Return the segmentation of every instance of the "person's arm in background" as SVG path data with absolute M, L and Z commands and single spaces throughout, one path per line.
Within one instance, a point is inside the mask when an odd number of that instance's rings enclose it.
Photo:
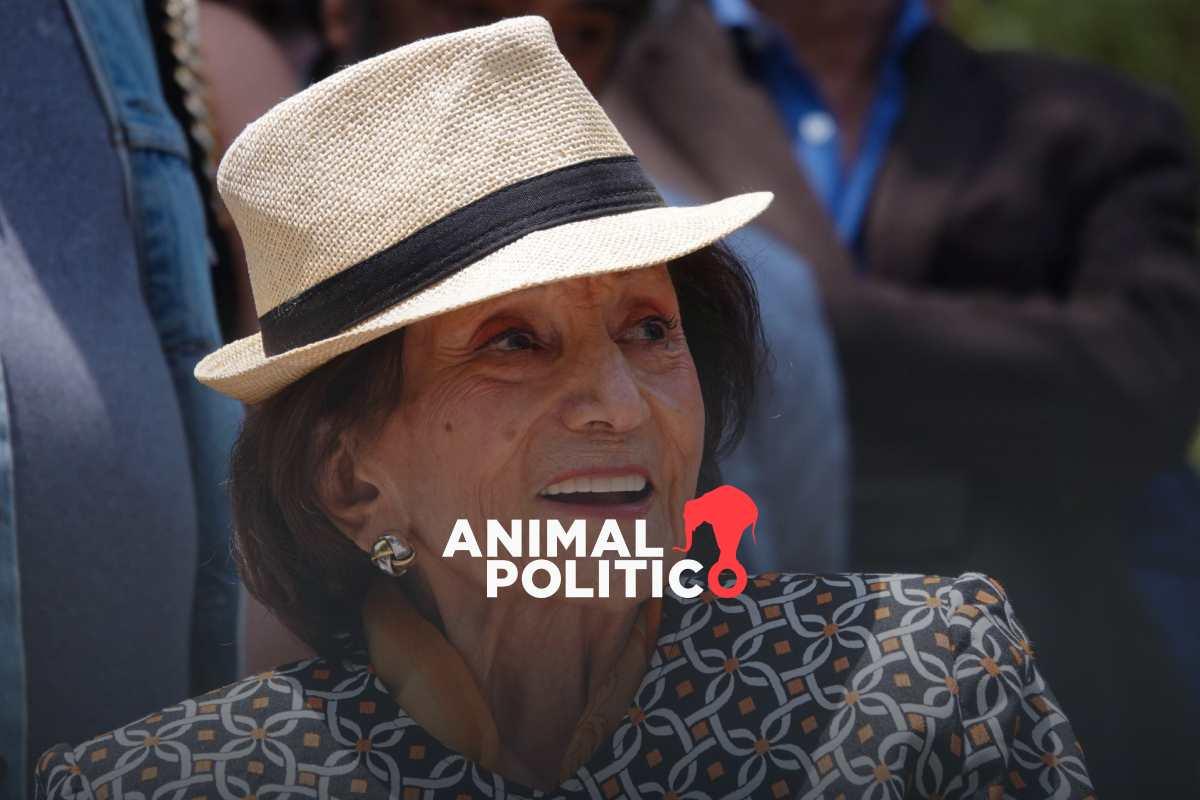
M 281 100 L 299 90 L 300 84 L 280 47 L 249 18 L 238 12 L 214 2 L 200 2 L 200 50 L 217 141 L 215 157 L 219 159 L 243 128 Z M 245 668 L 253 672 L 307 656 L 310 652 L 252 598 L 246 596 L 244 634 Z M 236 335 L 243 336 L 254 334 L 258 326 L 243 250 L 231 223 L 224 227 L 229 235 L 237 290 Z
M 201 2 L 199 6 L 200 52 L 216 140 L 215 159 L 219 160 L 233 140 L 245 127 L 277 103 L 302 88 L 298 79 L 279 46 L 251 19 L 239 12 L 216 2 Z M 237 304 L 235 332 L 239 336 L 251 335 L 259 330 L 242 247 L 231 222 L 226 220 L 223 226 L 228 233 L 234 260 Z
M 1066 300 L 968 296 L 901 286 L 826 270 L 821 278 L 847 381 L 849 411 L 853 428 L 930 463 L 1007 475 L 1102 474 L 1118 477 L 1140 476 L 1182 457 L 1200 412 L 1200 268 L 1196 258 L 1197 178 L 1189 133 L 1180 115 L 1168 104 L 1148 101 L 1110 120 L 1113 127 L 1123 127 L 1120 141 L 1078 193 L 1091 201 L 1082 213 L 1070 258 L 1073 278 Z

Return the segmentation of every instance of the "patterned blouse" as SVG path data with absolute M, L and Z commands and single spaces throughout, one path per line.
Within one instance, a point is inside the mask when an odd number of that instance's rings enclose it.
M 724 601 L 707 592 L 694 599 L 665 598 L 657 646 L 631 707 L 606 744 L 553 793 L 533 790 L 480 767 L 437 741 L 395 703 L 371 668 L 362 662 L 317 659 L 291 664 L 183 702 L 74 747 L 59 744 L 37 762 L 37 798 L 115 800 L 123 798 L 451 798 L 880 798 L 1092 798 L 1090 776 L 1070 724 L 1038 670 L 1033 650 L 998 583 L 975 573 L 953 578 L 864 574 L 835 575 L 767 574 L 752 579 L 743 595 Z

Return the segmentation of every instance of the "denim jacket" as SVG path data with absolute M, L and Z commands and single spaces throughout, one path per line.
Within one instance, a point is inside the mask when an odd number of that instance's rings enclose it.
M 12 466 L 12 438 L 9 419 L 9 407 L 3 361 L 0 359 L 0 760 L 0 800 L 14 800 L 21 797 L 25 784 L 26 749 L 24 742 L 26 710 L 24 700 L 25 670 L 17 549 Z M 4 217 L 0 213 L 0 226 L 7 227 Z M 0 230 L 0 237 L 5 237 L 6 231 Z
M 63 0 L 110 122 L 110 133 L 124 168 L 126 200 L 134 232 L 144 294 L 173 380 L 188 443 L 199 535 L 192 624 L 192 687 L 198 693 L 234 680 L 239 673 L 239 589 L 229 557 L 230 510 L 223 486 L 229 451 L 241 418 L 241 406 L 195 383 L 191 372 L 201 357 L 221 344 L 213 297 L 202 199 L 192 176 L 184 133 L 164 101 L 142 0 Z M 0 800 L 24 797 L 27 761 L 38 754 L 26 752 L 25 671 L 17 546 L 18 509 L 14 508 L 11 435 L 3 369 L 0 363 L 0 765 Z

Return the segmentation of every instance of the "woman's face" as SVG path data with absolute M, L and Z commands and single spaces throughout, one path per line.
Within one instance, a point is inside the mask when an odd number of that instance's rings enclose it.
M 668 566 L 673 561 L 671 547 L 682 543 L 682 507 L 695 493 L 703 446 L 704 410 L 697 374 L 683 330 L 676 295 L 665 265 L 537 287 L 412 324 L 404 337 L 404 384 L 402 401 L 367 449 L 379 475 L 384 475 L 384 513 L 404 522 L 424 568 L 450 569 L 483 585 L 484 563 L 463 554 L 444 560 L 440 557 L 457 519 L 466 518 L 483 548 L 487 520 L 586 520 L 589 547 L 605 518 L 617 519 L 631 549 L 634 544 L 634 519 L 646 519 L 647 544 L 664 548 Z M 588 563 L 582 563 L 579 574 L 591 573 Z

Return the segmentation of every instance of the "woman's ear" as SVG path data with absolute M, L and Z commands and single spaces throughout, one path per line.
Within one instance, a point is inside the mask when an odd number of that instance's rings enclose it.
M 322 510 L 334 525 L 361 550 L 368 553 L 376 537 L 390 524 L 384 518 L 387 513 L 384 494 L 369 465 L 369 461 L 358 457 L 357 448 L 350 433 L 344 432 L 339 436 L 332 454 L 324 463 L 321 474 L 317 476 L 317 494 Z

